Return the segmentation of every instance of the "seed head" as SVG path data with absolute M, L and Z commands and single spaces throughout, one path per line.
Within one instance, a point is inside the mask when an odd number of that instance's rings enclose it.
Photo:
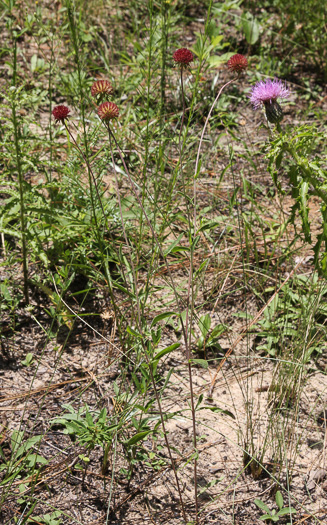
M 99 80 L 94 82 L 91 88 L 91 95 L 94 97 L 98 95 L 111 95 L 113 92 L 113 88 L 111 84 L 108 80 Z
M 268 79 L 269 80 L 257 82 L 252 89 L 250 96 L 250 99 L 253 105 L 254 109 L 258 108 L 263 104 L 271 104 L 279 98 L 286 98 L 290 95 L 290 91 L 282 81 L 277 79 L 272 80 Z
M 248 63 L 247 59 L 244 55 L 240 54 L 235 54 L 228 60 L 227 65 L 229 70 L 233 72 L 235 72 L 239 74 L 243 71 L 247 69 L 248 65 Z
M 68 118 L 68 115 L 70 112 L 69 108 L 63 105 L 58 105 L 52 110 L 52 114 L 54 118 L 55 118 L 57 122 L 59 121 L 64 122 L 64 120 Z
M 107 121 L 109 121 L 113 119 L 118 117 L 119 113 L 119 109 L 115 103 L 106 101 L 99 106 L 98 110 L 98 114 L 101 119 Z
M 187 66 L 194 60 L 194 56 L 192 52 L 186 48 L 180 48 L 174 52 L 173 57 L 174 62 L 183 66 Z

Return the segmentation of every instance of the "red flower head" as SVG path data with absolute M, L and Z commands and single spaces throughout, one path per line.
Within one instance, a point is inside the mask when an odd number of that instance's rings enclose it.
M 113 92 L 113 88 L 111 84 L 108 80 L 99 80 L 94 82 L 91 88 L 91 95 L 94 97 L 98 95 L 111 95 Z
M 64 122 L 64 120 L 68 118 L 68 115 L 70 112 L 69 108 L 63 105 L 55 106 L 52 112 L 53 117 L 55 118 L 57 122 L 59 121 Z
M 113 119 L 118 117 L 119 113 L 119 110 L 116 104 L 108 101 L 101 104 L 98 109 L 98 114 L 101 119 L 107 121 L 109 121 Z
M 235 54 L 228 60 L 227 65 L 230 71 L 235 72 L 239 74 L 243 71 L 247 69 L 248 65 L 248 63 L 247 58 L 243 55 L 239 54 Z
M 193 53 L 189 50 L 185 48 L 181 48 L 177 50 L 173 53 L 173 58 L 174 62 L 183 66 L 188 66 L 194 59 L 194 57 Z

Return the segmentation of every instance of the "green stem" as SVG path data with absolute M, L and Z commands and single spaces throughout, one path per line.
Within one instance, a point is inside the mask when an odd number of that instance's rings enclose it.
M 12 119 L 14 130 L 14 139 L 16 159 L 16 163 L 18 175 L 20 202 L 20 218 L 22 238 L 22 250 L 23 266 L 24 288 L 25 303 L 29 303 L 28 276 L 28 262 L 27 258 L 26 235 L 25 209 L 24 198 L 24 179 L 22 171 L 20 141 L 20 133 L 19 124 L 17 119 L 15 93 L 12 100 Z M 14 36 L 14 53 L 13 76 L 13 86 L 16 86 L 17 56 L 17 41 Z

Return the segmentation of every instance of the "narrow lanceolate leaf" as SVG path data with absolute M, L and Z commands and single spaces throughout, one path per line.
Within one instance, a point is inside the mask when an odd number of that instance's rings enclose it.
M 158 360 L 162 357 L 180 347 L 180 343 L 175 343 L 161 350 L 154 356 L 154 360 Z
M 178 315 L 174 312 L 166 312 L 158 315 L 152 320 L 151 327 L 152 327 L 160 321 L 171 317 L 174 315 Z
M 277 513 L 277 516 L 282 516 L 286 515 L 295 514 L 297 512 L 296 509 L 288 507 L 286 507 L 282 509 Z
M 152 432 L 152 430 L 147 430 L 149 431 L 145 431 L 138 433 L 128 440 L 124 442 L 124 444 L 127 448 L 137 443 L 145 438 L 148 434 Z
M 185 233 L 181 233 L 176 240 L 171 243 L 169 247 L 165 250 L 164 255 L 166 256 L 178 245 L 182 238 L 184 234 Z
M 133 337 L 142 338 L 142 335 L 131 327 L 129 326 L 127 326 L 126 330 L 129 334 L 135 336 Z
M 220 413 L 221 413 L 230 417 L 235 420 L 236 419 L 233 413 L 227 410 L 222 409 L 217 407 L 211 406 L 202 406 L 204 407 L 200 407 L 199 410 L 209 410 L 213 412 Z
M 299 194 L 300 204 L 300 210 L 302 221 L 303 232 L 304 232 L 306 242 L 311 242 L 310 227 L 309 219 L 308 214 L 309 209 L 308 208 L 308 201 L 307 197 L 308 195 L 309 183 L 307 182 L 302 182 L 300 190 L 300 196 Z

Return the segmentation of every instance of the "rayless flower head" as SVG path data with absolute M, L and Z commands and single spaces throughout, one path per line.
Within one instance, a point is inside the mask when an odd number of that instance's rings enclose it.
M 281 80 L 276 79 L 272 80 L 268 79 L 269 80 L 257 82 L 252 89 L 250 99 L 255 109 L 259 108 L 261 104 L 271 103 L 279 98 L 286 98 L 290 95 L 290 91 L 286 87 Z
M 176 64 L 180 64 L 182 66 L 187 66 L 194 60 L 194 56 L 192 52 L 186 48 L 181 48 L 177 50 L 176 50 L 173 55 L 173 59 Z
M 119 113 L 119 109 L 115 103 L 107 101 L 101 104 L 98 109 L 98 114 L 101 119 L 107 121 L 109 121 L 113 119 L 118 117 Z
M 91 88 L 91 95 L 94 97 L 98 95 L 111 95 L 113 92 L 113 88 L 111 84 L 108 80 L 99 80 L 94 82 Z
M 255 109 L 259 108 L 263 104 L 265 107 L 266 116 L 268 121 L 277 124 L 282 120 L 283 116 L 282 109 L 277 101 L 278 98 L 286 98 L 290 95 L 290 91 L 282 81 L 277 79 L 272 80 L 268 79 L 269 80 L 258 82 L 252 89 L 250 99 Z
M 54 118 L 55 118 L 57 122 L 59 121 L 64 122 L 64 120 L 68 118 L 68 115 L 70 112 L 69 108 L 63 105 L 58 105 L 52 110 L 52 114 Z
M 239 74 L 243 71 L 247 69 L 248 65 L 248 63 L 247 58 L 243 55 L 239 54 L 235 54 L 228 60 L 227 65 L 229 70 L 233 72 L 235 72 Z

